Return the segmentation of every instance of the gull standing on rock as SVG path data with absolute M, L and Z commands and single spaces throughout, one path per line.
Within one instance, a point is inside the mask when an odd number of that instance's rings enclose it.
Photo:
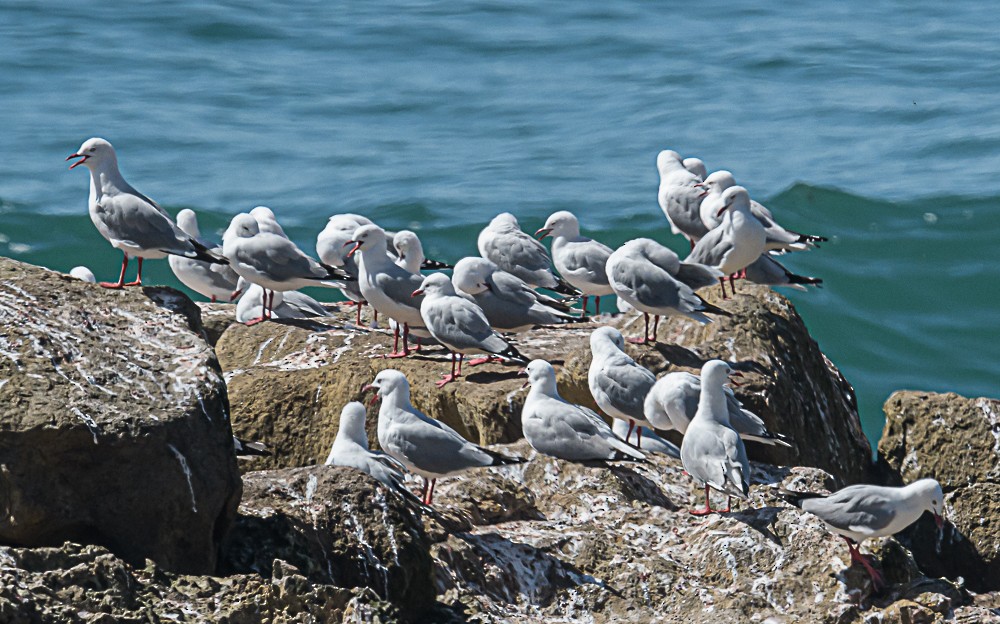
M 435 339 L 451 351 L 452 371 L 435 384 L 440 388 L 461 376 L 461 362 L 465 354 L 483 354 L 488 357 L 470 361 L 470 366 L 488 362 L 493 355 L 516 362 L 527 363 L 526 359 L 510 344 L 492 329 L 482 309 L 475 303 L 458 295 L 450 279 L 442 273 L 434 273 L 424 278 L 419 288 L 411 294 L 415 297 L 424 295 L 420 307 L 420 314 L 424 325 Z M 456 374 L 456 356 L 459 368 Z
M 261 317 L 247 323 L 252 324 L 263 321 L 270 317 L 275 291 L 287 291 L 309 286 L 320 286 L 339 287 L 341 283 L 330 280 L 345 280 L 350 278 L 342 271 L 334 267 L 316 262 L 300 250 L 292 241 L 277 234 L 260 232 L 257 220 L 246 212 L 235 216 L 223 237 L 223 250 L 237 274 L 248 282 L 258 285 L 271 293 Z
M 317 237 L 316 246 L 317 254 L 322 262 L 337 267 L 341 267 L 354 281 L 347 282 L 342 290 L 345 297 L 357 307 L 356 325 L 361 327 L 361 307 L 366 303 L 361 293 L 358 281 L 358 270 L 356 261 L 347 245 L 352 238 L 354 233 L 360 226 L 373 224 L 369 219 L 360 215 L 347 213 L 330 216 L 326 226 Z
M 560 275 L 575 288 L 583 292 L 581 316 L 586 316 L 588 295 L 595 297 L 596 315 L 600 315 L 600 296 L 614 294 L 607 277 L 606 267 L 607 261 L 614 250 L 602 243 L 581 235 L 578 219 L 570 211 L 559 211 L 549 216 L 544 225 L 534 234 L 541 240 L 548 236 L 552 235 L 552 259 Z
M 699 209 L 701 201 L 707 193 L 698 175 L 685 168 L 681 157 L 676 151 L 664 150 L 658 154 L 656 163 L 660 178 L 658 194 L 658 203 L 669 223 L 674 234 L 682 234 L 689 240 L 693 248 L 695 242 L 707 233 L 708 229 L 702 221 Z
M 876 592 L 885 585 L 882 575 L 874 569 L 866 557 L 860 553 L 860 545 L 864 540 L 892 535 L 912 524 L 926 511 L 931 512 L 939 530 L 943 527 L 943 493 L 938 481 L 926 477 L 902 487 L 892 487 L 862 484 L 849 486 L 829 495 L 779 490 L 779 495 L 793 505 L 818 517 L 830 530 L 844 538 L 848 544 L 852 563 L 861 563 L 871 578 Z
M 642 448 L 641 427 L 653 427 L 645 418 L 643 408 L 644 399 L 656 382 L 654 374 L 634 361 L 624 350 L 625 340 L 617 329 L 605 326 L 595 329 L 590 336 L 592 359 L 588 373 L 588 385 L 595 402 L 607 415 L 628 423 L 628 430 L 624 438 L 628 442 L 634 428 L 640 429 L 636 433 L 636 448 Z
M 561 459 L 576 462 L 644 461 L 645 455 L 618 437 L 607 423 L 595 412 L 585 407 L 567 402 L 558 393 L 554 368 L 546 360 L 535 359 L 524 370 L 531 388 L 522 408 L 521 420 L 524 437 L 534 449 L 540 453 Z
M 173 222 L 168 213 L 152 200 L 140 193 L 125 180 L 119 170 L 115 151 L 111 143 L 101 138 L 91 138 L 84 142 L 78 150 L 65 159 L 80 158 L 68 168 L 72 169 L 82 164 L 90 171 L 90 191 L 88 206 L 91 219 L 101 235 L 124 254 L 119 282 L 100 282 L 101 287 L 118 289 L 128 286 L 141 285 L 141 275 L 144 258 L 157 259 L 173 254 L 219 264 L 227 264 L 226 259 L 213 253 L 204 245 L 185 233 Z M 138 258 L 137 280 L 126 284 L 124 278 L 130 256 Z
M 418 273 L 422 270 L 434 270 L 453 269 L 452 265 L 439 261 L 426 258 L 420 239 L 415 233 L 409 230 L 401 230 L 392 236 L 392 245 L 397 255 L 396 263 L 411 272 Z
M 243 323 L 250 323 L 259 318 L 265 313 L 265 303 L 270 304 L 270 310 L 266 310 L 272 319 L 290 319 L 333 316 L 332 312 L 315 299 L 298 291 L 289 291 L 285 292 L 277 291 L 271 293 L 265 302 L 265 291 L 261 286 L 254 284 L 247 285 L 246 281 L 240 278 L 240 285 L 239 289 L 245 292 L 236 304 L 236 321 Z
M 522 230 L 513 214 L 504 212 L 494 217 L 490 224 L 480 232 L 478 239 L 478 249 L 482 257 L 494 262 L 498 267 L 520 278 L 533 287 L 546 288 L 563 294 L 575 296 L 581 294 L 575 288 L 552 272 L 550 257 L 544 246 Z
M 475 302 L 483 311 L 491 327 L 497 331 L 519 333 L 540 325 L 556 325 L 590 321 L 586 318 L 575 317 L 569 314 L 569 308 L 560 302 L 535 291 L 519 278 L 502 270 L 490 261 L 479 257 L 467 257 L 456 263 L 452 276 L 452 282 L 457 292 Z
M 807 290 L 806 285 L 821 287 L 823 280 L 819 278 L 799 275 L 792 273 L 785 267 L 779 263 L 768 253 L 764 253 L 759 258 L 744 269 L 745 278 L 749 281 L 758 284 L 770 286 L 784 286 L 803 291 Z
M 654 427 L 661 430 L 668 430 L 672 429 L 685 434 L 698 409 L 701 395 L 701 377 L 685 372 L 673 372 L 660 377 L 647 394 L 644 401 L 644 417 Z M 771 445 L 778 445 L 792 448 L 785 435 L 770 432 L 761 418 L 752 412 L 744 408 L 731 389 L 723 386 L 730 425 L 744 440 L 749 440 Z
M 413 296 L 414 291 L 420 288 L 423 279 L 421 275 L 413 273 L 395 264 L 388 254 L 386 234 L 378 225 L 370 224 L 357 228 L 346 245 L 353 245 L 348 255 L 358 255 L 357 265 L 359 274 L 358 283 L 362 295 L 373 309 L 395 321 L 393 352 L 385 356 L 390 358 L 405 357 L 409 355 L 408 342 L 411 329 L 426 330 L 420 311 L 421 299 Z M 398 351 L 400 323 L 402 327 L 403 351 Z
M 217 300 L 230 301 L 239 295 L 238 281 L 239 277 L 230 265 L 212 263 L 183 256 L 172 255 L 167 258 L 171 269 L 180 282 L 192 290 L 208 298 L 213 302 Z M 215 254 L 223 256 L 222 246 L 201 239 L 200 230 L 195 212 L 189 209 L 183 209 L 177 213 L 177 225 L 186 234 L 211 250 Z
M 698 483 L 705 487 L 705 509 L 690 511 L 694 515 L 704 515 L 715 512 L 729 513 L 732 495 L 748 500 L 750 469 L 745 447 L 740 437 L 730 424 L 724 385 L 730 375 L 740 375 L 722 360 L 711 360 L 702 367 L 700 397 L 697 412 L 688 427 L 681 445 L 681 458 L 684 469 Z M 710 487 L 729 495 L 730 502 L 725 510 L 712 510 L 710 503 Z
M 641 340 L 629 339 L 640 344 L 655 341 L 659 317 L 665 315 L 682 315 L 704 324 L 712 321 L 703 313 L 728 314 L 723 310 L 710 304 L 694 293 L 694 289 L 673 275 L 664 266 L 663 258 L 650 259 L 648 239 L 637 239 L 626 243 L 610 256 L 607 263 L 607 276 L 616 296 L 644 314 L 644 334 Z M 709 275 L 722 275 L 704 267 L 694 267 L 689 263 L 684 263 L 685 271 Z M 655 315 L 652 337 L 649 333 L 649 315 Z M 705 281 L 700 278 L 695 283 Z M 712 284 L 716 278 L 712 276 Z
M 359 402 L 349 402 L 342 409 L 335 439 L 325 464 L 331 466 L 341 466 L 355 468 L 369 475 L 390 489 L 412 502 L 421 503 L 419 499 L 404 487 L 404 467 L 402 463 L 387 453 L 370 450 L 365 426 L 366 412 L 364 405 Z
M 722 193 L 723 205 L 716 215 L 723 215 L 722 223 L 699 240 L 686 259 L 686 262 L 694 262 L 719 269 L 725 275 L 729 275 L 731 287 L 735 296 L 735 276 L 760 257 L 765 252 L 767 235 L 764 226 L 750 213 L 750 198 L 745 188 L 741 186 L 732 186 Z M 719 278 L 725 299 L 725 276 Z
M 438 478 L 459 474 L 473 468 L 506 465 L 525 462 L 523 458 L 504 455 L 469 442 L 446 424 L 428 417 L 416 409 L 410 402 L 410 385 L 403 373 L 393 369 L 387 369 L 380 372 L 372 383 L 362 390 L 376 390 L 376 398 L 381 400 L 378 418 L 377 432 L 380 448 L 403 464 L 409 471 L 424 478 L 423 503 L 429 506 L 432 502 L 434 485 Z

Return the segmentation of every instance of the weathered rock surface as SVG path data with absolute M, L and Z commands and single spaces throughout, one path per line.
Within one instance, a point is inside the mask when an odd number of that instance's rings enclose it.
M 383 600 L 398 606 L 408 619 L 416 620 L 434 604 L 429 543 L 418 518 L 399 496 L 389 492 L 368 476 L 354 469 L 322 466 L 247 473 L 244 477 L 244 498 L 223 550 L 221 568 L 226 573 L 257 573 L 270 576 L 276 560 L 286 561 L 311 583 L 348 588 L 367 587 Z
M 1000 519 L 996 516 L 1000 507 L 1000 400 L 983 398 L 968 399 L 952 393 L 947 394 L 901 391 L 890 396 L 885 405 L 886 422 L 879 448 L 879 458 L 895 483 L 908 483 L 921 477 L 935 477 L 945 493 L 945 507 L 948 523 L 943 533 L 939 534 L 934 524 L 928 521 L 918 523 L 901 538 L 911 549 L 923 569 L 932 574 L 952 578 L 963 577 L 970 587 L 980 590 L 1000 590 Z
M 61 545 L 66 539 L 104 545 L 127 560 L 141 563 L 147 556 L 168 570 L 204 573 L 214 571 L 219 540 L 235 514 L 242 488 L 232 449 L 226 390 L 214 352 L 202 337 L 198 308 L 184 295 L 166 287 L 111 291 L 40 268 L 0 258 L 0 543 L 26 546 Z
M 384 368 L 396 367 L 410 378 L 414 405 L 481 444 L 511 442 L 520 438 L 520 409 L 526 394 L 515 367 L 492 364 L 465 369 L 466 378 L 439 391 L 432 382 L 449 369 L 447 357 L 439 348 L 413 358 L 388 360 L 378 357 L 391 349 L 391 337 L 382 332 L 361 332 L 343 328 L 353 319 L 349 312 L 322 324 L 311 322 L 271 322 L 250 327 L 231 325 L 218 341 L 217 351 L 228 380 L 235 432 L 243 438 L 266 440 L 276 448 L 275 456 L 259 465 L 267 467 L 301 466 L 323 461 L 335 436 L 340 409 L 348 401 L 362 399 L 360 389 Z M 705 327 L 683 318 L 665 319 L 659 326 L 659 345 L 628 348 L 631 354 L 659 375 L 670 370 L 694 370 L 714 356 L 734 362 L 746 375 L 746 384 L 736 390 L 739 397 L 774 429 L 806 445 L 792 450 L 751 443 L 750 458 L 779 464 L 808 464 L 827 470 L 842 484 L 866 479 L 871 467 L 871 448 L 861 429 L 853 389 L 821 351 L 788 300 L 763 287 L 742 286 L 743 290 L 734 300 L 714 301 L 733 314 Z M 538 329 L 518 338 L 517 349 L 529 356 L 548 359 L 558 366 L 560 393 L 569 400 L 596 407 L 587 387 L 587 369 L 590 363 L 589 334 L 596 325 L 584 324 L 566 328 Z M 641 331 L 641 316 L 604 318 L 627 334 Z M 375 432 L 374 410 L 369 419 L 370 434 Z

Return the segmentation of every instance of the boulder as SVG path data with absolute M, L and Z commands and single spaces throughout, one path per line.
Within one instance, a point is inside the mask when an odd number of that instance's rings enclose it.
M 266 441 L 276 449 L 275 456 L 259 464 L 264 467 L 303 466 L 323 461 L 335 436 L 340 409 L 348 401 L 362 399 L 360 388 L 386 367 L 400 368 L 411 381 L 413 403 L 430 416 L 444 421 L 467 437 L 484 445 L 520 439 L 520 409 L 526 393 L 516 367 L 491 364 L 465 369 L 466 377 L 439 390 L 432 383 L 451 368 L 446 354 L 438 347 L 412 358 L 387 360 L 380 357 L 391 349 L 391 338 L 386 332 L 349 329 L 351 311 L 321 324 L 313 321 L 270 322 L 248 327 L 234 323 L 223 334 L 216 347 L 229 384 L 234 430 L 242 437 Z M 789 465 L 804 463 L 830 472 L 840 485 L 867 479 L 871 468 L 871 448 L 861 429 L 853 388 L 820 350 L 789 301 L 765 287 L 741 285 L 741 291 L 735 298 L 716 302 L 732 314 L 706 326 L 678 316 L 662 320 L 657 345 L 627 346 L 630 354 L 659 375 L 672 370 L 697 371 L 706 360 L 718 357 L 735 363 L 746 375 L 746 383 L 735 390 L 742 401 L 765 420 L 772 430 L 788 435 L 799 446 L 792 449 L 749 443 L 751 459 Z M 590 362 L 589 335 L 597 324 L 577 325 L 537 329 L 515 338 L 518 349 L 527 356 L 548 359 L 557 365 L 560 391 L 566 399 L 596 408 L 586 381 Z M 600 318 L 632 335 L 642 331 L 641 315 Z M 374 446 L 375 417 L 371 411 L 368 424 Z M 711 300 L 716 289 L 701 291 Z
M 183 294 L 168 288 L 135 288 L 113 291 L 44 269 L 0 258 L 0 543 L 21 546 L 56 546 L 67 540 L 104 545 L 128 561 L 140 563 L 149 557 L 168 570 L 206 574 L 214 570 L 219 541 L 235 514 L 242 488 L 233 452 L 225 384 L 213 350 L 202 337 L 198 308 Z
M 388 491 L 368 476 L 354 469 L 330 466 L 315 466 L 302 468 L 252 472 L 244 474 L 244 494 L 239 513 L 223 549 L 221 568 L 227 574 L 256 573 L 272 577 L 276 561 L 288 562 L 309 583 L 348 588 L 369 588 L 381 599 L 397 606 L 406 619 L 416 619 L 434 604 L 429 545 L 417 515 L 401 497 Z
M 938 480 L 945 494 L 946 528 L 940 533 L 932 522 L 924 520 L 904 533 L 900 540 L 910 547 L 921 567 L 929 574 L 954 578 L 963 577 L 970 587 L 982 591 L 1000 589 L 1000 518 L 993 517 L 1000 506 L 1000 400 L 984 398 L 969 399 L 952 393 L 944 394 L 900 390 L 889 397 L 884 408 L 886 419 L 883 436 L 879 444 L 879 462 L 887 470 L 887 479 L 896 484 L 905 483 L 924 477 L 932 477 Z

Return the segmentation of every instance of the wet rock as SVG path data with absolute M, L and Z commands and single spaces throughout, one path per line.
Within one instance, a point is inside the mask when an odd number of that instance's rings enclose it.
M 900 391 L 890 396 L 885 405 L 886 422 L 879 448 L 879 461 L 894 483 L 907 483 L 922 477 L 935 477 L 945 493 L 946 528 L 940 533 L 933 523 L 924 519 L 905 532 L 901 540 L 911 548 L 919 564 L 928 574 L 964 578 L 969 587 L 983 591 L 1000 589 L 1000 520 L 994 512 L 1000 508 L 1000 400 L 981 398 L 971 399 L 952 394 Z
M 168 288 L 134 288 L 115 292 L 47 270 L 0 258 L 0 543 L 27 546 L 59 545 L 66 539 L 105 545 L 129 562 L 141 562 L 148 557 L 173 571 L 206 573 L 214 570 L 219 541 L 234 515 L 240 494 L 239 475 L 233 454 L 226 390 L 215 354 L 203 338 L 198 309 L 185 295 Z
M 224 546 L 221 565 L 226 573 L 256 573 L 277 579 L 290 578 L 284 583 L 291 595 L 297 594 L 295 585 L 323 584 L 347 588 L 367 587 L 381 599 L 398 606 L 407 618 L 417 617 L 433 604 L 434 595 L 431 583 L 429 545 L 417 517 L 402 500 L 359 471 L 334 466 L 317 466 L 304 468 L 254 472 L 244 474 L 244 496 L 238 516 Z

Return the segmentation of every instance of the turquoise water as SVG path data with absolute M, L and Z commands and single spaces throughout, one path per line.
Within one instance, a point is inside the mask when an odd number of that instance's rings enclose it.
M 97 234 L 86 215 L 87 175 L 62 161 L 89 136 L 104 136 L 116 145 L 125 177 L 172 212 L 187 206 L 199 212 L 206 232 L 221 230 L 231 215 L 259 204 L 272 206 L 295 240 L 310 251 L 327 215 L 361 211 L 388 227 L 417 229 L 432 256 L 451 260 L 475 252 L 474 234 L 495 213 L 509 209 L 532 231 L 554 210 L 574 210 L 587 230 L 612 245 L 650 231 L 679 251 L 656 204 L 655 154 L 668 147 L 730 170 L 789 227 L 833 238 L 819 251 L 787 257 L 790 269 L 826 279 L 823 290 L 789 295 L 824 350 L 856 387 L 866 431 L 874 442 L 881 431 L 883 401 L 894 388 L 912 388 L 997 396 L 1000 363 L 998 267 L 992 254 L 1000 237 L 1000 79 L 999 17 L 973 3 L 914 2 L 889 6 L 851 0 L 823 6 L 759 3 L 745 9 L 714 2 L 668 8 L 659 3 L 412 2 L 334 7 L 326 3 L 136 3 L 114 7 L 84 3 L 5 2 L 0 8 L 0 131 L 4 156 L 0 174 L 0 254 L 64 270 L 85 263 L 103 279 L 116 278 L 121 256 Z M 150 262 L 146 281 L 177 285 L 164 262 Z

